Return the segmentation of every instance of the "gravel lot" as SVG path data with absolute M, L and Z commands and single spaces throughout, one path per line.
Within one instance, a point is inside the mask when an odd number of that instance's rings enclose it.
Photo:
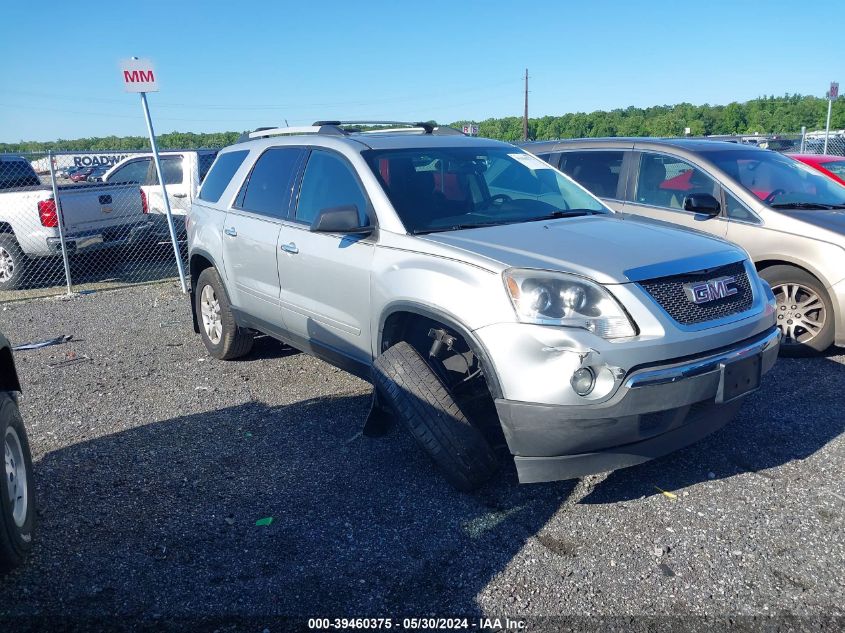
M 845 356 L 781 361 L 731 425 L 691 448 L 642 466 L 574 481 L 518 487 L 512 465 L 475 495 L 453 492 L 400 427 L 375 440 L 359 435 L 369 407 L 368 384 L 265 338 L 245 360 L 226 363 L 210 359 L 191 329 L 186 303 L 172 282 L 73 297 L 0 305 L 0 327 L 14 344 L 72 333 L 72 343 L 16 354 L 25 392 L 21 405 L 34 453 L 39 513 L 37 544 L 25 567 L 0 580 L 0 617 L 122 618 L 124 622 L 158 623 L 235 617 L 249 630 L 261 630 L 278 616 L 356 616 L 727 615 L 845 616 L 845 422 Z M 270 526 L 255 523 L 272 516 Z

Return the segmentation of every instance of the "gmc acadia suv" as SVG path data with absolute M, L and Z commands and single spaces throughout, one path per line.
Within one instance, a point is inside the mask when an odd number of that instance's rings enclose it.
M 522 483 L 563 479 L 637 464 L 694 442 L 727 423 L 776 360 L 779 344 L 773 295 L 741 249 L 722 240 L 648 220 L 619 215 L 549 164 L 511 145 L 428 125 L 329 121 L 302 128 L 262 129 L 220 152 L 187 216 L 194 325 L 212 357 L 229 360 L 249 353 L 256 332 L 265 333 L 374 383 L 373 409 L 364 430 L 376 434 L 392 416 L 401 420 L 454 486 L 466 491 L 486 481 L 498 464 L 490 443 L 503 433 Z

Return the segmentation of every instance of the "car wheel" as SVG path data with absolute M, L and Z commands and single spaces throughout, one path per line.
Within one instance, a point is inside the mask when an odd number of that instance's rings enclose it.
M 447 480 L 458 490 L 470 491 L 488 480 L 498 467 L 495 454 L 480 432 L 470 424 L 443 382 L 414 348 L 406 342 L 400 342 L 388 349 L 377 358 L 374 365 L 374 383 L 382 400 L 397 416 L 440 469 Z
M 195 294 L 195 309 L 202 339 L 210 355 L 220 360 L 230 360 L 246 355 L 253 348 L 254 336 L 250 331 L 239 328 L 236 322 L 222 281 L 214 268 L 205 268 L 199 277 Z
M 27 435 L 15 401 L 8 392 L 0 392 L 0 437 L 2 441 L 4 453 L 4 480 L 0 486 L 0 572 L 6 572 L 20 564 L 31 548 L 35 516 L 32 462 Z
M 834 342 L 834 315 L 832 303 L 823 285 L 816 277 L 801 269 L 786 265 L 776 265 L 762 270 L 759 275 L 769 283 L 777 301 L 776 313 L 777 323 L 783 334 L 780 349 L 784 356 L 803 356 L 816 354 L 824 351 Z
M 0 234 L 0 290 L 12 290 L 20 288 L 23 284 L 24 278 L 28 264 L 28 260 L 15 239 L 14 235 L 8 234 Z

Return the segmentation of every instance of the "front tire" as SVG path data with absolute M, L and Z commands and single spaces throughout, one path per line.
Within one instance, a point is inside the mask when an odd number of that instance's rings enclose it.
M 832 303 L 822 283 L 815 277 L 802 269 L 787 265 L 777 265 L 760 270 L 760 276 L 769 283 L 777 301 L 777 324 L 783 334 L 780 346 L 781 354 L 785 356 L 804 356 L 813 355 L 823 352 L 834 343 L 834 315 Z
M 222 281 L 214 268 L 205 268 L 199 276 L 195 296 L 195 309 L 202 339 L 210 355 L 221 360 L 231 360 L 246 355 L 251 351 L 254 341 L 254 336 L 250 331 L 239 328 L 236 322 Z
M 3 482 L 0 482 L 0 573 L 4 573 L 21 564 L 32 547 L 32 539 L 35 520 L 35 501 L 30 448 L 25 428 L 16 403 L 8 392 L 0 392 L 0 438 L 3 444 L 4 456 Z
M 13 234 L 0 234 L 0 290 L 16 290 L 23 286 L 25 276 L 29 261 L 19 245 Z
M 457 489 L 466 492 L 478 487 L 493 475 L 498 466 L 496 457 L 490 446 L 479 431 L 471 425 L 443 382 L 414 348 L 406 342 L 400 342 L 388 349 L 377 358 L 374 364 L 374 382 L 384 403 L 390 407 L 439 468 L 447 480 Z

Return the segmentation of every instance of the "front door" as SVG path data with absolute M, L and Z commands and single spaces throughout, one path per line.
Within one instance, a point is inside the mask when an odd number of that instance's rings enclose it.
M 713 217 L 684 210 L 684 197 L 697 193 L 707 193 L 720 200 L 720 187 L 715 180 L 685 160 L 667 154 L 647 152 L 641 152 L 635 190 L 622 209 L 628 213 L 645 216 L 699 230 L 724 238 L 727 232 L 728 223 L 723 210 L 719 216 Z
M 354 204 L 358 209 L 362 227 L 370 223 L 372 213 L 368 198 L 351 165 L 340 155 L 330 151 L 313 150 L 308 158 L 293 219 L 282 227 L 279 237 L 279 271 L 282 311 L 286 325 L 291 333 L 308 341 L 317 355 L 332 356 L 338 354 L 367 363 L 371 360 L 370 277 L 375 244 L 372 236 L 367 237 L 311 232 L 308 228 L 320 209 Z

